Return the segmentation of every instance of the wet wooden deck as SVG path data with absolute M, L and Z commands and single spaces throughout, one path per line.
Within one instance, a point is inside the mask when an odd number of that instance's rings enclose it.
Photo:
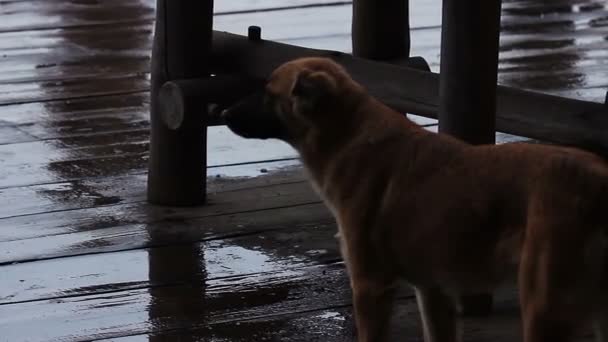
M 210 128 L 210 205 L 184 209 L 149 206 L 144 200 L 148 139 L 148 69 L 154 9 L 153 0 L 0 0 L 0 341 L 316 341 L 352 341 L 353 326 L 347 278 L 333 236 L 336 228 L 331 217 L 304 180 L 291 149 L 277 142 L 243 142 L 221 127 Z M 601 102 L 608 87 L 608 12 L 605 0 L 505 0 L 500 73 L 500 83 Z M 350 3 L 324 0 L 216 0 L 216 29 L 242 33 L 252 24 L 263 25 L 265 38 L 314 47 L 349 51 Z M 466 319 L 466 341 L 515 341 L 519 335 L 517 305 L 512 288 L 499 293 L 496 315 L 485 319 Z M 440 0 L 412 0 L 413 54 L 425 56 L 434 70 L 438 70 Z M 394 340 L 420 341 L 419 320 L 411 292 L 406 289 L 400 295 L 394 326 Z M 519 138 L 500 134 L 501 141 Z M 433 130 L 433 121 L 423 120 Z

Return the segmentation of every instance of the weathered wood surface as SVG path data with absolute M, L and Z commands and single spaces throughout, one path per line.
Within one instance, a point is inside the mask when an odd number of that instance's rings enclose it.
M 0 0 L 0 249 L 0 341 L 178 341 L 213 340 L 246 341 L 351 341 L 353 330 L 348 283 L 333 237 L 335 227 L 329 213 L 304 181 L 293 150 L 277 142 L 242 141 L 220 126 L 209 129 L 210 201 L 209 207 L 182 209 L 146 205 L 145 190 L 149 121 L 149 60 L 154 3 L 150 0 Z M 505 0 L 499 78 L 501 83 L 594 101 L 603 101 L 608 81 L 606 66 L 606 12 L 603 1 L 556 1 L 549 3 Z M 216 0 L 216 29 L 244 34 L 248 25 L 262 25 L 264 37 L 310 47 L 350 51 L 350 2 L 323 0 L 275 0 L 241 1 Z M 412 55 L 424 55 L 435 72 L 439 69 L 439 0 L 411 0 Z M 487 319 L 466 321 L 467 341 L 515 341 L 519 337 L 517 307 L 511 289 L 497 294 L 497 312 Z M 405 289 L 400 299 L 393 331 L 394 340 L 421 341 L 417 311 L 409 292 Z M 498 133 L 498 142 L 522 139 Z M 434 120 L 415 118 L 434 130 Z

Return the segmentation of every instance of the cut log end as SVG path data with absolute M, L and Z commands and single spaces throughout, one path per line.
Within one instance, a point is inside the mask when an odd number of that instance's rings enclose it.
M 184 104 L 183 100 L 184 98 L 179 86 L 173 82 L 166 82 L 161 88 L 159 94 L 160 115 L 163 123 L 171 130 L 177 130 L 182 126 L 184 119 Z

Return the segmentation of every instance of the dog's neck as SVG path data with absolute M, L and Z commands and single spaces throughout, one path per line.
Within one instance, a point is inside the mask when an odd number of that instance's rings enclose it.
M 344 120 L 334 120 L 334 125 L 325 127 L 321 130 L 311 132 L 304 141 L 294 146 L 299 153 L 312 181 L 321 189 L 325 186 L 327 176 L 330 172 L 326 169 L 330 165 L 335 165 L 339 158 L 346 158 L 350 155 L 357 153 L 358 149 L 382 145 L 396 139 L 403 141 L 412 140 L 421 134 L 429 134 L 419 126 L 412 122 L 403 115 L 396 112 L 371 97 L 367 96 L 363 102 L 341 107 L 350 109 L 350 111 L 343 110 L 336 115 L 342 116 Z

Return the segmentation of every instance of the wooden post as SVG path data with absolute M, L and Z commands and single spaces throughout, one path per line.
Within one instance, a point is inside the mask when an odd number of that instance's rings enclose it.
M 353 4 L 352 36 L 353 50 L 353 55 L 364 58 L 378 60 L 386 60 L 405 59 L 409 57 L 410 51 L 409 6 L 409 0 L 355 0 Z
M 151 121 L 150 154 L 148 180 L 148 202 L 164 205 L 194 205 L 203 203 L 205 198 L 206 172 L 206 132 L 204 103 L 199 110 L 187 112 L 185 116 L 194 116 L 185 120 L 194 124 L 178 130 L 172 130 L 163 123 L 160 115 L 159 92 L 162 85 L 168 81 L 178 79 L 203 78 L 209 76 L 210 55 L 212 35 L 213 0 L 157 0 L 157 9 L 151 71 Z
M 439 132 L 450 134 L 473 144 L 495 144 L 496 102 L 501 0 L 443 0 L 443 9 L 441 56 L 439 122 Z M 461 312 L 466 315 L 487 315 L 492 311 L 493 299 L 491 294 L 478 294 L 460 297 Z
M 495 134 L 496 92 L 501 4 L 501 0 L 443 0 L 443 18 L 441 51 L 440 88 L 439 131 L 453 135 L 474 144 L 495 143 Z

